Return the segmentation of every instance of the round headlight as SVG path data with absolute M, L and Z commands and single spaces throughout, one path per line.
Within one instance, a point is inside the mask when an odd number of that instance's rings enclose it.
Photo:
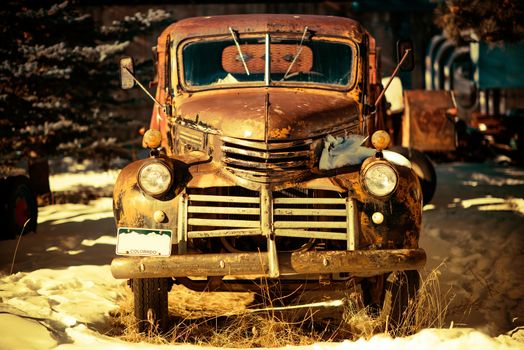
M 163 163 L 158 161 L 156 162 L 147 163 L 140 168 L 138 175 L 138 183 L 141 189 L 148 194 L 152 196 L 156 196 L 164 194 L 170 187 L 173 179 L 170 169 Z
M 396 172 L 388 163 L 379 162 L 370 164 L 366 169 L 364 169 L 363 177 L 362 177 L 366 190 L 371 194 L 377 197 L 383 197 L 388 195 L 392 193 L 396 188 L 398 180 L 398 177 Z

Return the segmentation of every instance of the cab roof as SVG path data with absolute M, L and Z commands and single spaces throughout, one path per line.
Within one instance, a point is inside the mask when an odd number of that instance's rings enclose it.
M 197 17 L 184 19 L 172 24 L 164 31 L 159 39 L 159 44 L 164 43 L 168 35 L 175 46 L 181 41 L 188 38 L 212 35 L 229 35 L 229 27 L 240 33 L 260 33 L 291 32 L 302 33 L 307 25 L 309 31 L 320 35 L 344 37 L 353 40 L 357 42 L 361 42 L 364 30 L 358 22 L 349 18 L 329 16 L 309 15 L 274 14 L 248 14 L 244 15 L 233 15 L 217 16 Z

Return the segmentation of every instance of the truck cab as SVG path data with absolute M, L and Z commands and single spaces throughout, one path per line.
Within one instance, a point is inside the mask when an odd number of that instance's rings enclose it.
M 133 162 L 122 169 L 114 187 L 114 213 L 118 232 L 117 255 L 111 266 L 114 278 L 130 279 L 135 299 L 135 315 L 139 321 L 154 319 L 163 330 L 168 326 L 167 301 L 169 288 L 174 282 L 195 290 L 231 291 L 255 290 L 261 278 L 274 280 L 282 290 L 313 289 L 361 284 L 366 304 L 380 306 L 384 303 L 387 276 L 400 271 L 411 280 L 403 288 L 416 289 L 417 280 L 416 270 L 425 264 L 425 252 L 417 246 L 421 224 L 422 194 L 418 179 L 407 159 L 387 150 L 390 135 L 384 130 L 384 104 L 379 102 L 382 89 L 374 38 L 356 21 L 347 18 L 305 15 L 276 15 L 263 14 L 189 18 L 172 24 L 159 37 L 157 47 L 157 87 L 150 128 L 144 136 L 144 146 L 150 148 L 150 157 Z M 131 88 L 137 80 L 133 75 L 132 59 L 124 58 L 121 63 L 122 87 Z

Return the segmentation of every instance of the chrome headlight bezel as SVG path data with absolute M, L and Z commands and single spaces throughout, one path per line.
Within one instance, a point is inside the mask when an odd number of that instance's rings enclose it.
M 137 174 L 137 183 L 140 189 L 145 193 L 153 197 L 160 197 L 167 193 L 172 186 L 174 181 L 174 177 L 172 169 L 165 162 L 157 159 L 146 162 L 142 165 L 139 170 Z M 156 168 L 157 173 L 159 171 L 163 174 L 159 174 L 167 179 L 160 184 L 160 186 L 158 189 L 154 189 L 147 184 L 148 176 L 154 176 L 153 172 Z
M 383 160 L 374 160 L 364 165 L 360 177 L 360 181 L 365 191 L 374 197 L 379 198 L 387 198 L 395 192 L 398 186 L 399 180 L 399 176 L 397 171 L 393 165 L 387 161 Z

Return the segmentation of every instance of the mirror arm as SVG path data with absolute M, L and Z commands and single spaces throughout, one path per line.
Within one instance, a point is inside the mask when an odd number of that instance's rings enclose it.
M 165 82 L 164 85 L 165 85 L 168 96 L 171 96 L 171 77 L 170 64 L 171 60 L 170 41 L 170 36 L 168 35 L 166 42 L 166 57 L 164 71 L 165 75 L 164 78 Z
M 408 56 L 408 55 L 411 50 L 412 49 L 406 49 L 400 61 L 397 65 L 391 76 L 388 81 L 385 87 L 381 92 L 374 104 L 375 108 L 377 108 L 386 91 L 397 74 L 399 69 Z
M 143 85 L 139 80 L 135 78 L 134 74 L 126 67 L 123 68 L 130 74 L 130 75 L 140 88 L 158 105 L 166 112 L 166 106 L 161 104 L 158 100 L 155 99 Z

